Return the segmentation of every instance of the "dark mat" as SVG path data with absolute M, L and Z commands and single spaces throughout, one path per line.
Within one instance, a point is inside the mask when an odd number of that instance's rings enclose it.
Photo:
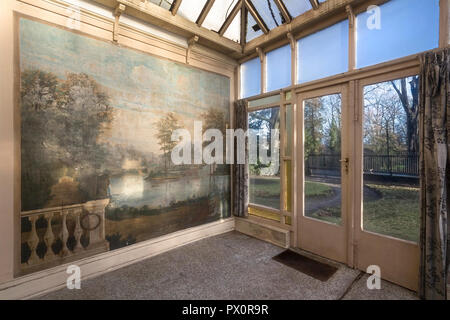
M 319 280 L 324 282 L 331 278 L 338 269 L 336 267 L 323 263 L 314 260 L 290 250 L 287 250 L 272 258 L 279 262 L 294 269 L 312 277 Z

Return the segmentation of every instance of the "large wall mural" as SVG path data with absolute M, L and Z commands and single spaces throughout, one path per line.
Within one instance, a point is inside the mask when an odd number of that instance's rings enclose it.
M 23 270 L 60 263 L 110 249 L 114 249 L 190 227 L 195 226 L 230 216 L 230 184 L 229 167 L 225 165 L 189 165 L 175 166 L 169 159 L 174 144 L 170 139 L 172 131 L 178 128 L 185 128 L 193 134 L 194 122 L 203 119 L 203 128 L 215 127 L 224 131 L 229 120 L 230 90 L 229 78 L 152 56 L 21 17 L 19 24 L 20 67 L 21 161 L 22 261 Z

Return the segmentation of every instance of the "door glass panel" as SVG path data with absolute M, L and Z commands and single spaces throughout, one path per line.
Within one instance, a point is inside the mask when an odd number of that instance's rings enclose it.
M 334 94 L 306 100 L 304 102 L 304 150 L 305 172 L 305 216 L 337 224 L 341 224 L 341 167 L 340 163 L 341 155 L 341 94 Z
M 419 180 L 418 95 L 419 76 L 414 76 L 406 78 L 371 85 L 364 87 L 364 111 L 363 142 L 364 146 L 363 167 L 363 228 L 368 231 L 393 237 L 417 242 L 419 235 Z
M 280 122 L 280 107 L 274 107 L 252 112 L 249 112 L 248 118 L 250 135 L 249 140 L 249 171 L 250 175 L 249 198 L 250 203 L 280 210 L 281 194 L 280 171 L 280 154 L 279 150 L 280 146 L 279 136 Z

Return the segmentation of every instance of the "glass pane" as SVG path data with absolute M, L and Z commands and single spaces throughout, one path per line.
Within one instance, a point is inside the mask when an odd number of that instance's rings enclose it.
M 296 17 L 311 9 L 313 9 L 309 0 L 282 0 L 285 5 L 291 16 L 295 18 Z
M 236 4 L 238 0 L 223 0 L 219 1 L 215 1 L 211 9 L 202 25 L 204 27 L 211 30 L 218 32 L 220 28 L 223 24 L 226 19 L 231 12 L 233 8 Z
M 225 37 L 234 41 L 239 42 L 240 42 L 240 26 L 241 20 L 240 13 L 238 13 L 234 18 L 232 22 L 229 26 L 225 33 L 224 32 L 224 37 Z
M 246 41 L 248 42 L 264 34 L 263 32 L 258 25 L 251 14 L 249 13 L 247 13 L 247 28 Z
M 147 1 L 155 4 L 164 8 L 168 10 L 171 8 L 173 1 L 174 0 L 147 0 Z
M 284 162 L 284 193 L 284 205 L 283 209 L 288 212 L 292 212 L 292 162 L 289 160 L 285 161 Z
M 304 101 L 304 131 L 305 191 L 305 215 L 317 219 L 337 224 L 341 224 L 341 167 L 340 163 L 341 155 L 341 94 L 334 94 Z
M 364 87 L 364 130 L 363 141 L 364 145 L 363 224 L 365 230 L 406 240 L 418 242 L 419 232 L 419 169 L 418 94 L 419 76 L 406 78 L 372 85 Z M 408 98 L 402 100 L 400 96 Z
M 348 71 L 348 36 L 349 32 L 348 19 L 304 38 L 298 40 L 298 83 L 302 83 L 334 75 Z
M 291 100 L 292 96 L 292 91 L 287 91 L 285 94 L 285 100 Z
M 178 10 L 177 14 L 193 22 L 196 22 L 207 0 L 183 0 Z
M 291 49 L 290 45 L 284 46 L 269 52 L 266 55 L 266 68 L 267 72 L 266 83 L 266 88 L 268 92 L 287 87 L 291 85 Z
M 284 20 L 277 6 L 273 0 L 250 0 L 269 29 L 270 30 L 282 24 L 283 24 Z
M 281 98 L 280 94 L 276 95 L 270 96 L 269 97 L 265 97 L 260 99 L 254 100 L 248 102 L 248 106 L 252 108 L 261 106 L 268 105 L 280 102 Z
M 380 11 L 363 12 L 357 16 L 357 67 L 359 68 L 380 63 L 402 57 L 421 52 L 438 47 L 439 35 L 439 0 L 392 0 L 380 6 Z
M 241 74 L 241 98 L 246 98 L 252 96 L 257 95 L 261 93 L 261 64 L 259 58 L 256 58 L 241 64 L 240 70 Z
M 284 155 L 288 157 L 292 156 L 293 140 L 293 134 L 294 136 L 293 129 L 293 109 L 292 105 L 286 105 L 285 110 L 286 108 L 285 117 L 285 121 L 286 131 L 285 138 L 286 136 L 284 150 Z
M 250 203 L 264 206 L 280 210 L 280 204 L 281 187 L 280 180 L 279 136 L 280 120 L 280 107 L 275 107 L 257 111 L 250 112 L 248 117 L 250 134 L 249 141 L 249 173 L 250 177 L 249 196 Z

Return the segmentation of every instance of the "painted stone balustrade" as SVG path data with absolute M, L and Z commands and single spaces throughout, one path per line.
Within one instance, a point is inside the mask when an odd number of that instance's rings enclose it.
M 91 201 L 81 204 L 21 212 L 22 224 L 22 240 L 21 273 L 27 273 L 32 272 L 60 264 L 66 263 L 86 257 L 91 255 L 109 250 L 109 244 L 105 239 L 105 208 L 109 203 L 109 199 Z

